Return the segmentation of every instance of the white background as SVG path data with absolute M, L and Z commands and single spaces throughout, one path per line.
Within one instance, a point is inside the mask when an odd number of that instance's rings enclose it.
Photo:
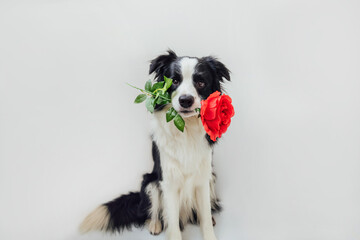
M 281 1 L 251 0 L 229 1 L 186 1 L 56 0 L 8 1 L 0 0 L 0 239 L 78 240 L 113 239 L 164 239 L 164 234 L 154 238 L 144 229 L 113 236 L 94 233 L 82 236 L 77 233 L 78 224 L 96 206 L 129 191 L 138 190 L 142 174 L 152 169 L 148 132 L 150 116 L 143 105 L 134 105 L 133 100 L 138 92 L 126 86 L 125 81 L 141 86 L 147 79 L 149 61 L 170 47 L 180 55 L 203 56 L 211 54 L 219 57 L 232 71 L 232 82 L 227 85 L 227 92 L 233 98 L 236 114 L 228 131 L 216 147 L 214 158 L 218 179 L 217 189 L 224 205 L 224 211 L 216 217 L 218 223 L 215 230 L 219 240 L 360 240 L 360 1 Z M 184 240 L 201 239 L 199 227 L 189 226 L 184 233 Z

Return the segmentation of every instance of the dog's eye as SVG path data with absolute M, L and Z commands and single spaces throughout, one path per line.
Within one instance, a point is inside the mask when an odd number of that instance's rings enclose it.
M 196 83 L 197 88 L 201 88 L 200 89 L 205 87 L 206 83 L 205 85 L 205 82 L 200 81 Z
M 173 84 L 177 85 L 178 83 L 179 85 L 179 80 L 175 79 L 173 79 Z

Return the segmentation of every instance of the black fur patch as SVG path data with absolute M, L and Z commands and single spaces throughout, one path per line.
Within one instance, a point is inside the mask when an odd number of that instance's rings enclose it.
M 211 140 L 210 136 L 207 134 L 206 133 L 205 137 L 208 142 L 210 146 L 212 146 L 218 142 L 216 141 Z
M 162 171 L 160 163 L 160 153 L 158 147 L 155 142 L 154 140 L 152 143 L 152 155 L 154 163 L 154 165 L 152 173 L 155 174 L 156 174 L 158 182 L 162 180 Z
M 121 196 L 108 203 L 104 204 L 107 208 L 110 214 L 110 220 L 107 231 L 116 232 L 116 231 L 120 232 L 125 229 L 130 230 L 132 226 L 141 227 L 143 226 L 148 216 L 146 212 L 141 213 L 138 211 L 140 204 L 141 198 L 140 193 L 136 193 L 130 192 L 129 194 Z

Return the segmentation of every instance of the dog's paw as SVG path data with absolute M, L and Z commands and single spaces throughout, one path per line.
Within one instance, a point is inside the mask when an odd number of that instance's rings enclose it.
M 203 237 L 204 237 L 204 240 L 217 240 L 216 235 L 215 237 L 214 233 L 205 233 Z
M 182 236 L 181 232 L 179 228 L 176 228 L 176 226 L 172 227 L 174 228 L 169 227 L 167 228 L 166 233 L 166 240 L 182 240 Z
M 150 233 L 150 234 L 155 235 L 159 235 L 162 231 L 162 225 L 160 221 L 158 220 L 150 220 L 149 224 L 148 225 L 148 229 Z
M 180 232 L 175 232 L 171 233 L 167 232 L 167 238 L 165 239 L 170 240 L 182 240 L 181 232 L 179 231 Z
M 203 239 L 207 240 L 217 240 L 215 236 L 211 236 L 213 237 L 207 237 Z
M 206 225 L 204 226 L 203 224 L 202 228 L 203 238 L 205 240 L 215 240 L 217 239 L 215 235 L 213 226 L 211 225 Z M 215 222 L 214 218 L 212 218 L 213 222 L 213 224 L 215 224 L 214 221 Z

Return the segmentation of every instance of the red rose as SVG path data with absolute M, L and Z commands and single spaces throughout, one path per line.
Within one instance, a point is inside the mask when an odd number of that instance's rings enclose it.
M 234 115 L 234 109 L 231 103 L 232 99 L 227 95 L 219 93 L 221 92 L 216 91 L 209 96 L 206 100 L 201 101 L 201 111 L 200 113 L 202 122 L 205 130 L 213 141 L 216 141 L 216 139 L 221 137 L 223 133 L 225 133 L 231 122 L 231 119 Z

